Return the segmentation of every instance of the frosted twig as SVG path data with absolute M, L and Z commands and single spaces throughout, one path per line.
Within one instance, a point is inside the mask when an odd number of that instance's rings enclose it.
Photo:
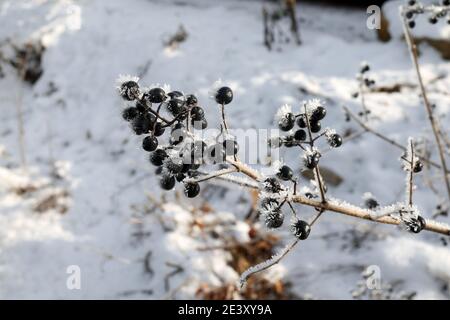
M 419 65 L 418 60 L 417 48 L 413 40 L 407 21 L 405 8 L 402 5 L 400 8 L 400 14 L 402 22 L 405 37 L 409 50 L 412 63 L 415 70 L 425 108 L 432 128 L 440 159 L 443 178 L 447 191 L 448 196 L 450 200 L 450 183 L 449 179 L 447 175 L 448 171 L 443 149 L 443 147 L 439 133 L 439 125 L 437 120 L 434 116 L 432 108 L 430 103 L 428 99 L 427 93 L 424 86 L 422 76 Z
M 280 251 L 271 257 L 270 259 L 251 267 L 242 273 L 240 277 L 239 283 L 239 287 L 242 288 L 245 284 L 247 280 L 250 276 L 254 274 L 265 270 L 271 267 L 276 264 L 288 254 L 295 246 L 298 242 L 300 240 L 297 238 L 294 240 Z
M 203 176 L 199 178 L 188 178 L 184 180 L 187 183 L 198 182 L 196 183 L 201 182 L 218 177 L 224 175 L 238 171 L 237 170 L 237 169 L 233 167 L 234 168 L 228 168 L 212 172 Z
M 390 144 L 406 152 L 406 148 L 402 145 L 394 140 L 389 138 L 377 131 L 370 127 L 359 119 L 358 118 L 350 109 L 344 106 L 343 108 L 346 113 L 362 128 L 368 132 L 372 133 L 372 134 Z M 442 166 L 435 162 L 429 159 L 422 156 L 417 155 L 419 159 L 428 164 L 436 168 L 440 169 L 443 167 Z M 450 174 L 450 171 L 446 170 L 447 174 Z

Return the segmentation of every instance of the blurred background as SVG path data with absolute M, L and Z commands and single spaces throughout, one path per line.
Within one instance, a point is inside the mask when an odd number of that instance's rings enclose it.
M 368 191 L 384 206 L 404 199 L 404 174 L 399 159 L 403 152 L 347 120 L 342 106 L 361 113 L 361 99 L 355 96 L 359 89 L 357 76 L 362 61 L 368 61 L 375 86 L 365 94 L 365 102 L 371 113 L 370 126 L 405 146 L 409 135 L 423 142 L 432 159 L 439 161 L 404 38 L 397 9 L 404 1 L 387 1 L 380 9 L 380 29 L 368 29 L 367 5 L 382 5 L 383 1 L 145 0 L 21 0 L 0 2 L 0 299 L 224 299 L 449 299 L 450 255 L 446 238 L 424 232 L 414 236 L 391 226 L 378 225 L 327 212 L 315 226 L 308 240 L 301 243 L 278 265 L 252 278 L 244 291 L 238 291 L 235 284 L 243 270 L 270 257 L 290 239 L 289 230 L 267 231 L 260 222 L 249 223 L 246 218 L 257 207 L 257 194 L 212 180 L 202 185 L 201 197 L 185 199 L 180 189 L 166 193 L 159 188 L 157 176 L 141 147 L 142 137 L 135 136 L 121 117 L 123 103 L 116 93 L 116 80 L 120 74 L 137 75 L 144 86 L 169 85 L 172 89 L 196 94 L 205 111 L 210 127 L 217 127 L 221 120 L 215 102 L 209 98 L 209 89 L 219 79 L 234 90 L 234 101 L 227 107 L 228 123 L 233 128 L 275 128 L 274 114 L 284 102 L 298 108 L 303 100 L 317 98 L 326 103 L 328 114 L 322 125 L 335 129 L 345 137 L 343 146 L 324 155 L 321 161 L 330 196 L 361 206 Z M 413 37 L 420 45 L 420 62 L 426 86 L 447 138 L 450 88 L 450 26 L 444 21 L 429 26 L 424 18 L 417 19 Z M 417 178 L 416 203 L 425 217 L 448 223 L 448 200 L 439 171 L 430 169 Z M 300 187 L 310 186 L 309 177 L 303 172 L 298 150 L 283 150 L 283 159 L 301 176 Z M 376 266 L 381 272 L 381 288 L 372 291 L 366 287 L 367 267 Z M 67 284 L 74 268 L 79 271 L 81 288 L 72 288 Z M 297 206 L 298 214 L 307 218 L 315 214 L 312 208 Z

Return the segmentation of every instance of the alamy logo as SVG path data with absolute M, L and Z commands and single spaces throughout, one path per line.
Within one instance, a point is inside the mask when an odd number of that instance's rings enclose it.
M 71 265 L 67 267 L 66 272 L 66 273 L 70 275 L 67 277 L 66 283 L 67 289 L 72 290 L 80 290 L 81 288 L 81 270 L 79 266 L 77 265 Z
M 372 30 L 381 28 L 381 10 L 379 6 L 375 5 L 372 5 L 368 7 L 366 11 L 369 16 L 366 21 L 366 25 L 368 29 Z

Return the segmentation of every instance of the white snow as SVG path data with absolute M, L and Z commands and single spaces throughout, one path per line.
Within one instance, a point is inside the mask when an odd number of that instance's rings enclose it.
M 197 94 L 211 128 L 220 124 L 219 109 L 209 97 L 210 84 L 219 79 L 234 90 L 234 100 L 227 108 L 228 124 L 234 128 L 266 128 L 276 126 L 273 119 L 279 105 L 291 104 L 294 111 L 302 107 L 301 102 L 316 98 L 326 102 L 327 116 L 321 123 L 342 135 L 348 128 L 359 129 L 355 124 L 346 122 L 340 106 L 346 105 L 356 112 L 360 110 L 359 100 L 351 97 L 357 86 L 354 76 L 363 60 L 370 61 L 371 73 L 379 85 L 416 84 L 405 43 L 397 39 L 387 43 L 377 43 L 375 33 L 365 28 L 366 10 L 335 8 L 309 4 L 300 4 L 302 46 L 287 44 L 279 51 L 268 52 L 262 43 L 261 3 L 257 1 L 218 1 L 194 0 L 183 2 L 167 0 L 94 1 L 46 0 L 10 1 L 0 3 L 0 42 L 8 37 L 20 44 L 29 39 L 42 39 L 47 47 L 43 59 L 44 76 L 32 87 L 19 81 L 13 68 L 3 67 L 6 75 L 0 82 L 0 299 L 42 298 L 86 299 L 137 298 L 144 299 L 195 298 L 200 284 L 218 285 L 237 282 L 240 276 L 229 266 L 230 254 L 224 249 L 198 250 L 225 244 L 211 235 L 217 233 L 249 242 L 249 228 L 244 219 L 250 207 L 250 194 L 242 187 L 215 190 L 202 183 L 204 198 L 191 200 L 161 191 L 146 153 L 141 150 L 141 137 L 135 137 L 121 117 L 122 103 L 114 90 L 115 80 L 121 74 L 138 75 L 142 84 L 168 83 L 172 89 Z M 275 269 L 261 273 L 271 279 L 281 278 L 291 283 L 295 294 L 317 298 L 350 299 L 363 270 L 370 265 L 380 266 L 383 283 L 402 281 L 399 289 L 418 292 L 416 298 L 449 299 L 450 253 L 439 236 L 424 232 L 412 235 L 396 228 L 358 220 L 326 211 L 314 226 L 308 239 L 293 249 Z M 402 152 L 372 135 L 366 134 L 322 155 L 320 164 L 337 172 L 345 179 L 339 187 L 329 186 L 329 195 L 357 205 L 365 191 L 376 194 L 381 207 L 404 200 L 404 174 L 398 161 Z M 434 151 L 431 130 L 417 89 L 406 86 L 398 93 L 367 93 L 366 104 L 372 112 L 371 126 L 399 142 L 426 135 L 429 139 L 428 147 Z M 445 130 L 450 110 L 450 65 L 430 48 L 424 46 L 420 60 L 425 82 Z M 430 219 L 435 207 L 445 195 L 436 196 L 426 185 L 425 178 L 432 178 L 439 191 L 442 182 L 434 171 L 415 175 L 414 199 L 425 219 Z M 21 170 L 16 119 L 16 104 L 23 101 L 28 171 Z M 163 43 L 181 24 L 187 29 L 188 37 L 177 49 L 165 48 Z M 78 265 L 81 270 L 81 290 L 67 290 L 67 266 Z M 281 159 L 298 173 L 302 165 L 296 148 L 283 149 Z M 43 213 L 35 212 L 36 205 L 56 194 L 56 205 Z M 293 239 L 285 223 L 281 231 L 275 231 L 282 239 L 277 248 L 281 248 Z M 312 208 L 296 206 L 299 219 L 309 219 L 317 212 Z M 310 183 L 301 177 L 297 190 L 304 190 Z M 213 208 L 207 214 L 200 209 L 206 202 Z M 177 266 L 183 267 L 180 272 L 165 281 Z M 57 90 L 48 95 L 51 82 Z M 440 221 L 449 223 L 449 217 L 439 217 Z M 204 224 L 209 232 L 200 232 Z

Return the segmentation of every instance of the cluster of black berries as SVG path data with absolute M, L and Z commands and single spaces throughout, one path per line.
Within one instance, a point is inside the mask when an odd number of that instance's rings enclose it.
M 288 106 L 283 106 L 280 110 L 278 116 L 278 125 L 279 129 L 290 133 L 287 135 L 274 138 L 269 141 L 270 147 L 275 147 L 284 146 L 289 148 L 297 146 L 305 150 L 304 164 L 307 169 L 314 169 L 319 162 L 321 155 L 317 149 L 312 148 L 315 140 L 321 136 L 325 136 L 328 143 L 331 147 L 336 148 L 342 146 L 342 138 L 340 135 L 329 129 L 322 130 L 321 120 L 325 118 L 327 112 L 324 106 L 316 100 L 311 103 L 308 103 L 309 106 L 306 112 L 295 114 L 292 112 Z M 312 147 L 308 150 L 306 150 L 303 146 L 308 145 Z M 299 127 L 296 131 L 292 131 L 296 124 Z M 312 136 L 317 133 L 316 137 Z
M 446 18 L 448 24 L 450 24 L 450 0 L 441 0 L 441 5 L 437 5 L 423 6 L 420 2 L 413 0 L 409 0 L 408 5 L 405 10 L 404 13 L 405 18 L 408 19 L 408 25 L 410 28 L 414 28 L 416 24 L 415 21 L 416 16 L 422 14 L 429 13 L 428 20 L 430 24 L 435 24 L 441 19 Z
M 172 190 L 177 182 L 184 182 L 184 192 L 187 197 L 196 197 L 200 191 L 200 187 L 198 183 L 192 180 L 199 175 L 198 170 L 202 164 L 211 164 L 222 163 L 227 155 L 235 155 L 238 151 L 238 144 L 234 139 L 226 138 L 209 146 L 202 140 L 196 137 L 192 130 L 204 130 L 208 125 L 204 110 L 198 103 L 196 96 L 191 94 L 185 95 L 179 91 L 173 91 L 166 93 L 164 89 L 159 87 L 148 89 L 142 89 L 134 77 L 121 81 L 118 90 L 121 97 L 126 101 L 135 105 L 125 107 L 122 113 L 123 119 L 127 121 L 136 135 L 146 135 L 142 142 L 142 147 L 145 151 L 150 152 L 149 162 L 158 168 L 156 173 L 161 175 L 160 185 L 163 190 Z M 231 102 L 233 98 L 233 91 L 227 87 L 222 87 L 215 92 L 215 101 L 223 106 Z M 167 144 L 161 144 L 158 138 L 166 132 L 170 132 Z
M 369 91 L 373 89 L 376 83 L 374 79 L 370 77 L 369 73 L 370 69 L 369 63 L 365 62 L 364 61 L 361 65 L 360 69 L 356 77 L 359 83 L 359 91 L 354 92 L 352 95 L 353 98 L 358 98 L 360 94 L 363 94 L 362 90 L 363 91 Z M 364 116 L 370 114 L 370 110 L 366 109 L 358 113 L 359 116 Z
M 293 172 L 288 166 L 284 165 L 279 168 L 276 177 L 268 177 L 263 182 L 263 190 L 265 194 L 261 201 L 260 208 L 260 215 L 263 217 L 265 226 L 270 229 L 275 229 L 282 226 L 285 218 L 282 208 L 285 203 L 285 201 L 280 202 L 280 193 L 286 190 L 285 188 L 278 179 L 285 181 L 293 181 Z M 305 240 L 308 236 L 310 232 L 310 226 L 305 220 L 296 220 L 291 226 L 292 233 L 301 240 Z

